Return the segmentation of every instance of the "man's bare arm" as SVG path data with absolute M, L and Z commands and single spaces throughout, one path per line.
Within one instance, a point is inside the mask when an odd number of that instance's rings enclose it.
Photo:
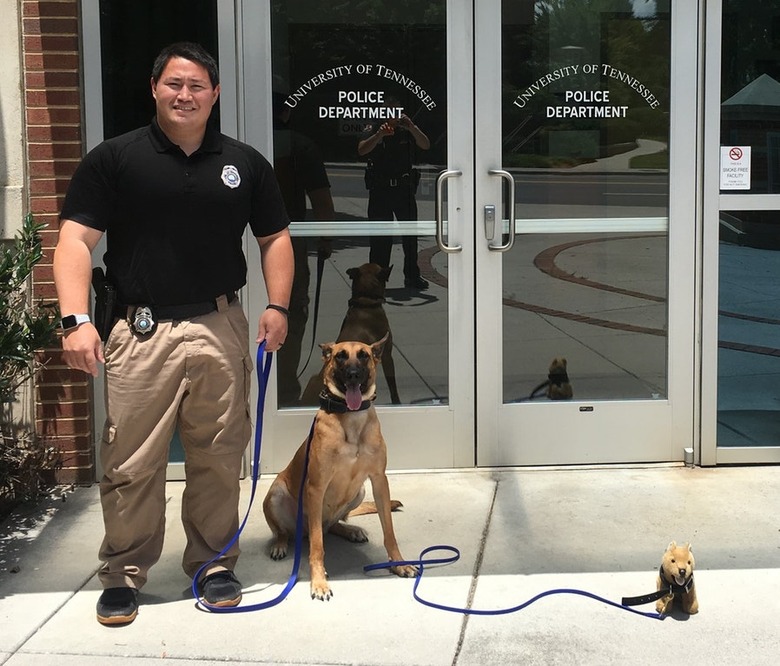
M 269 303 L 288 308 L 294 272 L 294 260 L 289 231 L 285 229 L 271 236 L 257 238 L 261 254 L 263 276 L 265 281 Z M 267 344 L 267 350 L 271 352 L 276 351 L 281 347 L 287 335 L 287 317 L 277 310 L 266 309 L 259 319 L 257 343 L 265 339 Z
M 55 283 L 61 312 L 63 315 L 88 313 L 92 265 L 91 254 L 102 236 L 102 232 L 85 226 L 71 220 L 63 220 L 60 227 L 59 239 L 55 251 L 53 265 Z M 98 374 L 98 362 L 104 362 L 102 346 L 99 335 L 93 324 L 85 323 L 65 333 L 63 337 L 64 358 L 69 367 L 82 370 L 94 377 Z

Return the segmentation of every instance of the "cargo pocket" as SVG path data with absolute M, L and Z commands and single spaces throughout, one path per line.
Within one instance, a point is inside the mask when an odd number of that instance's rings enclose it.
M 103 467 L 103 474 L 104 478 L 116 479 L 117 450 L 114 444 L 117 432 L 117 426 L 107 421 L 104 426 L 100 444 L 100 449 L 99 453 L 101 466 Z

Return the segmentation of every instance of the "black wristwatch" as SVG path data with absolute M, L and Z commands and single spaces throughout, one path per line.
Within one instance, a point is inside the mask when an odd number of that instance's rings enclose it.
M 77 327 L 81 324 L 86 323 L 91 321 L 89 314 L 73 314 L 65 316 L 61 319 L 61 327 L 64 332 L 66 332 Z

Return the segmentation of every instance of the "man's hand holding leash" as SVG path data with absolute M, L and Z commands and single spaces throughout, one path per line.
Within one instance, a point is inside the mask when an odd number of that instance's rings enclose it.
M 287 336 L 288 326 L 287 318 L 288 314 L 287 308 L 271 302 L 261 316 L 259 321 L 258 334 L 256 341 L 259 345 L 264 339 L 266 343 L 266 351 L 271 352 L 278 351 L 282 346 Z

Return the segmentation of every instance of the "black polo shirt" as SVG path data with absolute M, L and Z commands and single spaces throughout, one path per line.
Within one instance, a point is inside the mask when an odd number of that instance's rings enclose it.
M 209 128 L 201 147 L 189 157 L 166 137 L 154 120 L 151 125 L 103 142 L 85 156 L 71 180 L 60 217 L 106 232 L 107 250 L 104 259 L 109 277 L 116 286 L 120 303 L 130 304 L 179 305 L 206 301 L 226 292 L 239 290 L 246 282 L 247 266 L 242 248 L 244 231 L 248 223 L 255 237 L 272 235 L 290 224 L 271 165 L 257 150 Z

